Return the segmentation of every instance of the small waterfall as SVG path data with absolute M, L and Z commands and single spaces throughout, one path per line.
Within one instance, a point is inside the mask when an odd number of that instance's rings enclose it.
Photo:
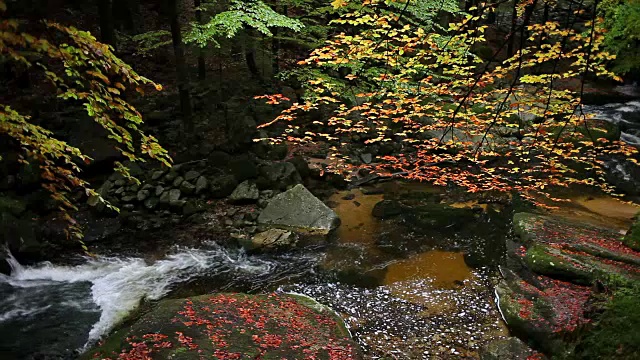
M 159 300 L 177 285 L 199 277 L 218 277 L 225 276 L 233 281 L 253 282 L 272 276 L 289 276 L 293 273 L 308 271 L 310 258 L 288 258 L 278 259 L 247 256 L 242 250 L 229 250 L 213 244 L 209 249 L 180 249 L 163 259 L 150 263 L 140 258 L 123 258 L 101 257 L 87 260 L 84 264 L 76 266 L 61 266 L 48 263 L 24 267 L 17 262 L 13 256 L 8 256 L 12 271 L 11 276 L 0 275 L 0 292 L 4 293 L 0 300 L 0 338 L 6 330 L 8 335 L 10 329 L 3 329 L 3 325 L 10 327 L 12 321 L 41 321 L 39 313 L 55 310 L 57 318 L 76 317 L 75 312 L 91 313 L 91 322 L 84 324 L 88 331 L 84 333 L 85 348 L 98 340 L 144 300 Z M 0 352 L 3 345 L 0 339 Z M 300 262 L 306 262 L 306 267 Z

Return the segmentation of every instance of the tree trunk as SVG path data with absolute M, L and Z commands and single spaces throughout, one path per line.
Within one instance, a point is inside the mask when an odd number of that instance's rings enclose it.
M 206 67 L 204 49 L 201 47 L 199 47 L 198 52 L 198 80 L 205 80 L 206 76 Z M 195 16 L 197 23 L 201 24 L 203 23 L 202 14 L 201 10 L 197 9 L 201 6 L 201 0 L 194 0 L 194 6 L 196 9 Z
M 245 47 L 244 51 L 245 55 L 245 60 L 248 68 L 251 74 L 254 79 L 261 80 L 260 73 L 256 62 L 255 53 L 256 53 L 255 42 L 249 30 L 247 30 L 247 39 L 245 42 Z
M 518 0 L 514 0 L 513 5 L 512 13 L 511 26 L 508 43 L 507 52 L 508 57 L 514 56 L 513 55 L 515 40 L 515 36 L 517 21 L 517 10 Z
M 168 16 L 169 16 L 175 59 L 179 95 L 184 127 L 186 132 L 192 133 L 194 129 L 190 96 L 189 91 L 189 87 L 188 72 L 185 60 L 184 45 L 182 41 L 181 32 L 178 14 L 178 7 L 177 0 L 168 0 Z
M 113 46 L 115 49 L 116 45 L 114 24 L 113 13 L 113 7 L 112 0 L 98 0 L 98 7 L 100 27 L 100 41 L 104 43 Z

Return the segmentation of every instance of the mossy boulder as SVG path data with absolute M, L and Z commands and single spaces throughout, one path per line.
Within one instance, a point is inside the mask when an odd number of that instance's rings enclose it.
M 590 322 L 585 316 L 587 302 L 592 294 L 589 287 L 581 286 L 541 276 L 537 277 L 537 282 L 535 286 L 523 280 L 508 270 L 502 270 L 505 276 L 495 289 L 498 296 L 498 305 L 505 320 L 513 334 L 521 338 L 526 338 L 537 348 L 548 354 L 559 355 L 568 353 L 571 349 L 565 341 Z
M 633 224 L 625 236 L 624 235 L 623 241 L 627 246 L 637 251 L 640 251 L 640 216 L 636 216 L 636 218 Z
M 101 358 L 123 358 L 182 359 L 216 358 L 233 359 L 302 359 L 306 358 L 325 359 L 361 359 L 357 349 L 342 321 L 334 312 L 309 298 L 295 295 L 277 295 L 218 294 L 198 296 L 188 299 L 163 300 L 150 311 L 143 315 L 132 325 L 115 332 L 99 346 L 86 354 L 86 358 L 97 356 Z
M 544 357 L 530 348 L 523 342 L 519 339 L 515 337 L 508 337 L 510 338 L 498 339 L 493 341 L 488 344 L 481 350 L 480 357 L 481 360 L 502 360 L 525 359 L 544 359 Z
M 514 231 L 521 239 L 523 244 L 520 254 L 529 269 L 537 273 L 588 285 L 597 281 L 613 285 L 629 285 L 640 282 L 640 253 L 629 247 L 619 238 L 619 234 L 611 230 L 571 222 L 556 218 L 527 213 L 519 213 L 514 216 Z

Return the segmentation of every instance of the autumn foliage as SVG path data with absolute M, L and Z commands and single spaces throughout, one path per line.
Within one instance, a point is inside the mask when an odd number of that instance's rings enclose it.
M 344 14 L 332 23 L 345 29 L 300 63 L 299 77 L 305 81 L 306 95 L 304 101 L 293 103 L 265 127 L 286 123 L 283 133 L 270 140 L 304 144 L 321 143 L 330 147 L 334 171 L 353 170 L 350 158 L 359 153 L 378 153 L 373 164 L 363 166 L 379 173 L 398 173 L 407 178 L 428 181 L 438 185 L 460 184 L 471 192 L 489 191 L 516 192 L 532 200 L 537 192 L 547 195 L 546 187 L 576 184 L 595 185 L 610 193 L 616 191 L 605 180 L 605 163 L 608 157 L 620 157 L 637 164 L 637 149 L 618 140 L 608 124 L 595 120 L 582 107 L 585 79 L 619 79 L 606 66 L 614 57 L 603 49 L 602 19 L 596 16 L 597 3 L 584 7 L 572 3 L 559 20 L 538 21 L 544 1 L 524 0 L 517 4 L 514 31 L 500 38 L 486 19 L 496 8 L 497 4 L 482 4 L 469 10 L 470 14 L 449 14 L 455 21 L 445 25 L 436 22 L 447 15 L 438 2 L 395 1 L 389 2 L 366 0 L 358 10 Z M 419 17 L 415 7 L 431 9 L 431 16 Z M 320 120 L 307 115 L 313 111 L 330 114 Z M 287 101 L 281 97 L 266 96 L 272 104 Z M 394 144 L 394 151 L 379 151 L 389 144 Z M 513 55 L 507 52 L 508 42 L 513 44 Z M 348 2 L 333 2 L 338 8 Z

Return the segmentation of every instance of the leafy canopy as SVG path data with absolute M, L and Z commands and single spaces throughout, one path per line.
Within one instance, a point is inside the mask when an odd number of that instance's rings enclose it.
M 267 36 L 272 36 L 271 28 L 277 27 L 290 29 L 294 31 L 300 31 L 304 25 L 299 21 L 277 13 L 262 1 L 256 0 L 248 1 L 232 0 L 229 6 L 228 10 L 221 12 L 210 18 L 210 20 L 204 24 L 192 23 L 192 29 L 185 35 L 185 41 L 189 43 L 195 43 L 201 47 L 206 47 L 210 42 L 219 47 L 216 39 L 223 38 L 233 38 L 246 27 L 252 28 Z M 206 3 L 202 8 L 207 9 Z M 209 7 L 215 3 L 209 3 Z
M 145 161 L 143 157 L 155 159 L 168 166 L 170 159 L 165 149 L 160 146 L 155 138 L 144 133 L 140 128 L 143 122 L 141 114 L 124 99 L 127 90 L 132 89 L 142 94 L 144 85 L 151 85 L 160 91 L 161 86 L 138 74 L 128 65 L 114 55 L 110 47 L 97 41 L 90 33 L 49 21 L 42 22 L 48 37 L 41 37 L 28 33 L 29 26 L 13 19 L 1 19 L 0 24 L 0 56 L 2 60 L 20 64 L 32 71 L 39 71 L 53 88 L 59 98 L 81 104 L 96 123 L 103 127 L 119 152 L 130 161 Z M 14 140 L 21 150 L 20 161 L 25 164 L 29 162 L 36 162 L 41 168 L 42 185 L 60 205 L 65 217 L 71 224 L 76 224 L 67 211 L 76 208 L 68 195 L 73 191 L 81 188 L 86 195 L 111 207 L 80 175 L 82 163 L 90 163 L 92 159 L 85 155 L 77 148 L 55 137 L 53 133 L 40 125 L 28 115 L 22 114 L 7 104 L 0 104 L 0 134 Z M 128 169 L 116 162 L 116 170 L 129 178 Z M 82 235 L 77 227 L 71 226 L 72 233 L 80 239 Z M 0 12 L 6 11 L 6 3 L 0 0 Z
M 605 155 L 622 157 L 635 163 L 636 149 L 621 142 L 606 123 L 596 121 L 584 111 L 580 101 L 586 76 L 619 79 L 604 65 L 616 57 L 604 50 L 604 32 L 601 19 L 595 17 L 593 8 L 585 9 L 572 4 L 561 19 L 535 23 L 542 4 L 535 0 L 520 1 L 517 5 L 517 30 L 501 42 L 484 37 L 492 29 L 483 23 L 484 17 L 495 10 L 493 4 L 471 9 L 481 15 L 462 14 L 446 28 L 421 19 L 435 18 L 438 13 L 452 12 L 445 1 L 387 1 L 363 0 L 358 10 L 346 13 L 333 22 L 348 29 L 330 39 L 301 63 L 299 73 L 306 87 L 306 101 L 292 104 L 273 121 L 263 126 L 285 122 L 286 128 L 283 135 L 270 139 L 275 142 L 286 141 L 305 145 L 321 143 L 328 146 L 335 161 L 330 168 L 335 171 L 352 171 L 351 157 L 363 152 L 379 154 L 374 164 L 364 166 L 375 172 L 401 174 L 407 178 L 428 181 L 438 185 L 454 184 L 466 187 L 470 192 L 486 191 L 517 192 L 532 200 L 535 193 L 548 195 L 544 188 L 551 185 L 564 186 L 575 183 L 597 185 L 610 193 L 614 189 L 605 182 Z M 509 38 L 517 35 L 516 50 L 512 57 L 505 56 L 505 48 Z M 486 61 L 475 53 L 482 48 L 490 48 L 492 55 Z M 310 111 L 323 112 L 328 116 L 319 119 L 304 115 Z M 282 96 L 267 96 L 272 104 L 282 101 Z M 421 13 L 407 11 L 418 2 Z

